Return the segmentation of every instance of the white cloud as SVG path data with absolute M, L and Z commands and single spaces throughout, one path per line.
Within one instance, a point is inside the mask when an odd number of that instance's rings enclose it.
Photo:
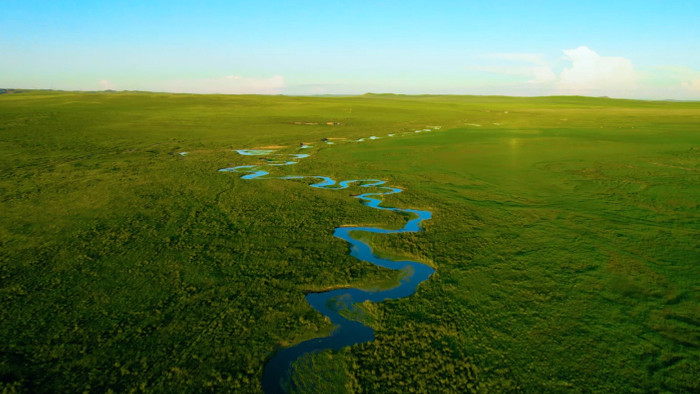
M 571 67 L 564 69 L 559 76 L 557 88 L 570 94 L 616 94 L 629 91 L 636 88 L 638 76 L 630 60 L 625 58 L 602 56 L 585 46 L 563 51 L 567 61 L 571 62 Z
M 539 84 L 540 83 L 549 83 L 556 80 L 557 76 L 548 66 L 473 66 L 468 69 L 479 71 L 482 71 L 491 73 L 525 77 L 528 78 L 527 83 Z
M 531 70 L 533 78 L 527 82 L 531 83 L 550 83 L 556 80 L 557 78 L 556 74 L 552 70 L 549 66 L 543 65 L 542 66 L 532 67 Z
M 155 83 L 149 90 L 178 93 L 209 93 L 232 94 L 280 94 L 285 86 L 285 82 L 283 77 L 278 75 L 267 78 L 253 77 L 245 77 L 238 75 L 230 75 L 218 78 L 192 79 L 169 80 L 159 83 Z
M 112 82 L 108 80 L 104 79 L 100 79 L 99 82 L 99 83 L 105 91 L 106 90 L 114 90 L 115 88 L 115 84 Z
M 689 90 L 693 92 L 700 92 L 700 78 L 696 78 L 698 79 L 693 79 L 690 81 L 681 83 L 681 88 Z
M 509 87 L 513 90 L 520 92 L 529 90 L 536 94 L 592 95 L 596 96 L 605 95 L 620 97 L 629 97 L 639 93 L 638 85 L 643 76 L 636 72 L 630 60 L 622 57 L 602 56 L 584 45 L 574 49 L 562 50 L 565 56 L 558 62 L 548 62 L 540 55 L 528 53 L 503 53 L 483 55 L 479 57 L 495 64 L 469 67 L 469 69 L 507 76 L 512 78 L 502 80 L 501 87 Z M 561 69 L 560 73 L 554 72 L 557 68 Z
M 529 78 L 526 83 L 533 84 L 552 83 L 557 77 L 550 67 L 539 55 L 527 53 L 498 53 L 479 56 L 482 58 L 489 60 L 504 61 L 510 63 L 520 63 L 521 65 L 505 65 L 473 66 L 468 68 L 472 70 L 482 71 L 491 73 L 525 77 Z M 528 65 L 522 65 L 524 63 Z

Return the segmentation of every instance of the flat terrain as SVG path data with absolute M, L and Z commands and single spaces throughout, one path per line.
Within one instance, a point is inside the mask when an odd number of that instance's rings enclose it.
M 394 273 L 348 257 L 347 243 L 333 237 L 333 227 L 350 224 L 401 227 L 405 217 L 364 207 L 349 195 L 360 192 L 313 189 L 307 180 L 241 180 L 237 174 L 216 172 L 220 168 L 257 163 L 258 157 L 237 155 L 232 149 L 278 146 L 281 153 L 296 153 L 301 142 L 313 144 L 313 156 L 278 171 L 277 175 L 326 175 L 338 179 L 378 178 L 406 190 L 385 199 L 387 205 L 430 210 L 434 219 L 424 222 L 425 232 L 376 237 L 372 244 L 384 255 L 411 257 L 438 269 L 410 298 L 365 305 L 359 317 L 376 329 L 376 341 L 336 352 L 324 352 L 298 360 L 294 380 L 299 391 L 407 392 L 415 391 L 655 391 L 698 392 L 700 357 L 700 103 L 653 102 L 575 97 L 515 98 L 502 97 L 369 95 L 352 97 L 310 97 L 24 92 L 0 94 L 0 389 L 11 391 L 259 391 L 263 365 L 276 349 L 327 333 L 333 328 L 304 301 L 305 292 L 342 286 L 380 287 L 396 280 Z M 429 126 L 441 126 L 440 130 L 414 133 Z M 372 135 L 382 139 L 352 142 Z M 322 138 L 337 138 L 328 146 Z

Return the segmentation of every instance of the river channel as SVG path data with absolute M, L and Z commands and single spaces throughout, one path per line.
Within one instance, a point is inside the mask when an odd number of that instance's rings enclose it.
M 284 381 L 290 381 L 291 365 L 302 355 L 327 349 L 338 350 L 344 347 L 374 340 L 374 330 L 358 321 L 352 320 L 342 315 L 342 311 L 352 310 L 354 304 L 366 301 L 376 302 L 407 297 L 414 293 L 418 285 L 429 278 L 434 269 L 425 264 L 408 260 L 399 261 L 378 257 L 367 243 L 353 237 L 360 232 L 386 234 L 391 234 L 421 231 L 421 223 L 431 218 L 431 212 L 422 210 L 381 206 L 381 197 L 386 195 L 400 193 L 403 189 L 385 186 L 386 181 L 374 179 L 347 180 L 338 182 L 330 177 L 317 175 L 270 176 L 265 167 L 293 165 L 299 160 L 309 157 L 309 154 L 279 154 L 267 149 L 236 150 L 240 155 L 253 156 L 265 156 L 267 160 L 266 164 L 248 165 L 219 169 L 223 172 L 246 173 L 240 177 L 247 180 L 259 179 L 310 179 L 316 182 L 309 185 L 314 188 L 333 189 L 345 189 L 351 186 L 380 189 L 379 191 L 361 194 L 353 197 L 361 200 L 364 205 L 373 208 L 407 214 L 410 218 L 401 229 L 390 230 L 376 227 L 352 226 L 335 228 L 334 236 L 350 243 L 350 255 L 360 260 L 393 270 L 402 271 L 399 284 L 392 288 L 379 290 L 365 290 L 354 288 L 345 288 L 306 294 L 306 300 L 317 311 L 330 319 L 335 328 L 329 336 L 308 340 L 287 348 L 281 349 L 269 359 L 263 370 L 262 387 L 265 393 L 284 393 Z

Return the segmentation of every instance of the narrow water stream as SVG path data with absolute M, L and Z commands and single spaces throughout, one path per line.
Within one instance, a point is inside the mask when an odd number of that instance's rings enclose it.
M 411 218 L 401 229 L 391 230 L 374 227 L 337 227 L 333 235 L 350 243 L 350 255 L 360 260 L 390 269 L 403 271 L 399 285 L 389 289 L 370 291 L 353 288 L 346 288 L 307 294 L 306 299 L 312 307 L 325 316 L 337 327 L 328 337 L 311 339 L 279 351 L 265 364 L 261 385 L 266 393 L 285 393 L 283 383 L 289 380 L 292 363 L 304 354 L 329 349 L 337 350 L 347 346 L 374 340 L 374 330 L 366 325 L 342 316 L 340 312 L 352 309 L 353 305 L 364 301 L 379 302 L 386 300 L 407 297 L 414 293 L 418 285 L 429 278 L 435 269 L 421 263 L 407 260 L 396 261 L 376 256 L 368 244 L 352 237 L 353 232 L 361 232 L 389 234 L 421 231 L 421 222 L 431 218 L 431 212 L 425 211 L 381 206 L 381 196 L 400 193 L 402 189 L 383 186 L 387 181 L 373 179 L 351 180 L 338 182 L 326 176 L 289 176 L 277 177 L 271 176 L 263 168 L 267 166 L 282 166 L 296 164 L 296 160 L 307 158 L 309 154 L 275 154 L 273 150 L 259 149 L 255 150 L 237 150 L 240 155 L 263 156 L 268 158 L 266 164 L 240 166 L 220 169 L 221 172 L 246 173 L 240 178 L 247 179 L 314 179 L 319 180 L 310 187 L 329 189 L 345 189 L 352 185 L 377 188 L 379 192 L 367 193 L 355 196 L 366 206 L 377 209 L 409 214 Z

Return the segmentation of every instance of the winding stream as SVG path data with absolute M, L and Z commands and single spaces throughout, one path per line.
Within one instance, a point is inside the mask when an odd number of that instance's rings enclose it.
M 374 340 L 374 330 L 360 322 L 344 317 L 340 312 L 351 310 L 355 304 L 367 301 L 376 302 L 407 297 L 414 293 L 418 285 L 429 278 L 434 269 L 424 264 L 413 261 L 396 261 L 376 256 L 368 244 L 352 237 L 353 232 L 362 232 L 388 234 L 421 231 L 421 222 L 431 218 L 431 212 L 425 211 L 381 206 L 381 196 L 400 193 L 403 189 L 383 186 L 387 181 L 372 179 L 350 180 L 338 182 L 326 176 L 286 176 L 278 177 L 270 176 L 263 168 L 267 166 L 282 166 L 296 164 L 298 159 L 308 158 L 309 154 L 276 154 L 274 150 L 263 149 L 237 150 L 240 155 L 263 156 L 267 157 L 267 163 L 259 165 L 247 165 L 220 169 L 221 172 L 245 173 L 241 179 L 314 179 L 319 180 L 310 187 L 329 189 L 345 189 L 352 185 L 378 188 L 380 192 L 365 193 L 355 196 L 366 206 L 377 209 L 409 214 L 411 218 L 401 229 L 390 230 L 374 227 L 355 226 L 351 227 L 337 227 L 333 235 L 350 243 L 350 255 L 360 260 L 393 270 L 403 271 L 399 284 L 390 289 L 370 291 L 353 288 L 346 288 L 307 294 L 306 299 L 313 308 L 328 318 L 336 328 L 328 337 L 315 338 L 278 351 L 265 365 L 261 384 L 265 393 L 284 393 L 282 383 L 290 377 L 292 363 L 304 354 L 328 349 L 338 350 L 344 347 Z

